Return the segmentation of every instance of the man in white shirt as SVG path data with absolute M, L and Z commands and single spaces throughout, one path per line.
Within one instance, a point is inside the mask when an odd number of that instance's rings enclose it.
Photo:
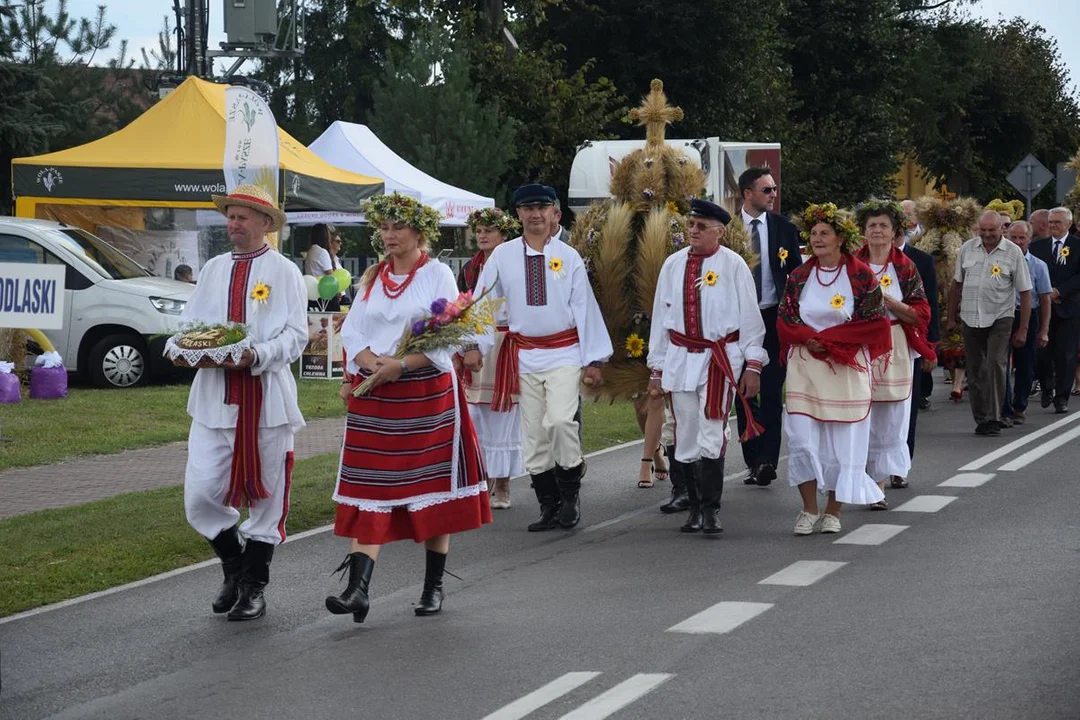
M 590 285 L 583 260 L 573 248 L 551 235 L 556 195 L 552 187 L 534 184 L 516 189 L 514 199 L 524 235 L 496 247 L 485 264 L 477 284 L 478 289 L 491 288 L 491 297 L 504 299 L 509 329 L 498 356 L 492 409 L 508 408 L 512 394 L 519 394 L 525 461 L 541 510 L 541 517 L 527 528 L 530 532 L 575 527 L 580 520 L 579 490 L 585 469 L 578 424 L 579 384 L 598 385 L 602 382 L 600 368 L 614 352 L 607 329 Z M 465 352 L 464 365 L 475 372 L 481 368 L 482 358 L 494 346 L 494 333 L 490 332 L 479 339 L 479 347 Z
M 739 185 L 742 201 L 741 217 L 759 262 L 752 270 L 761 318 L 766 330 L 764 345 L 769 361 L 761 371 L 760 396 L 748 398 L 753 419 L 765 429 L 762 434 L 743 443 L 742 453 L 749 472 L 744 484 L 766 486 L 776 479 L 782 436 L 783 388 L 786 372 L 780 357 L 780 346 L 776 328 L 779 301 L 784 292 L 789 273 L 801 264 L 799 232 L 788 219 L 772 211 L 779 193 L 778 185 L 768 167 L 752 167 L 740 174 Z M 747 416 L 740 402 L 736 405 L 739 433 L 744 435 L 747 425 Z
M 211 605 L 214 613 L 228 613 L 228 620 L 254 620 L 266 614 L 264 591 L 275 546 L 284 541 L 293 461 L 293 434 L 305 424 L 298 406 L 296 386 L 290 365 L 299 358 L 307 340 L 306 291 L 299 268 L 267 244 L 265 235 L 282 227 L 285 217 L 265 191 L 253 185 L 240 185 L 227 196 L 214 196 L 214 202 L 227 219 L 227 230 L 234 250 L 211 259 L 201 270 L 200 279 L 181 317 L 187 323 L 213 325 L 236 322 L 245 325 L 251 345 L 237 362 L 227 361 L 218 367 L 198 369 L 189 394 L 188 413 L 192 417 L 184 489 L 186 516 L 192 527 L 209 540 L 222 563 L 225 579 Z M 240 506 L 250 509 L 248 518 L 237 528 Z
M 766 334 L 750 269 L 739 255 L 719 243 L 731 218 L 727 211 L 714 203 L 693 198 L 687 224 L 688 246 L 668 257 L 661 270 L 655 296 L 647 362 L 651 371 L 650 392 L 670 392 L 674 419 L 676 461 L 682 463 L 690 507 L 689 518 L 680 531 L 713 534 L 723 532 L 718 516 L 722 494 L 730 408 L 737 394 L 741 404 L 758 393 L 762 368 L 771 361 L 763 345 Z

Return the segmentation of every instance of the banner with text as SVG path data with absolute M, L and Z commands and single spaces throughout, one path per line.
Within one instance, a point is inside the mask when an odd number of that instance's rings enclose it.
M 226 133 L 223 165 L 225 180 L 226 192 L 232 192 L 236 186 L 243 184 L 254 184 L 265 190 L 276 203 L 281 203 L 278 185 L 279 169 L 279 142 L 277 125 L 271 110 L 262 98 L 250 89 L 239 86 L 230 86 L 225 89 Z M 272 246 L 278 247 L 277 232 L 268 238 Z
M 64 315 L 65 266 L 15 263 L 0 263 L 0 328 L 60 329 L 63 325 Z

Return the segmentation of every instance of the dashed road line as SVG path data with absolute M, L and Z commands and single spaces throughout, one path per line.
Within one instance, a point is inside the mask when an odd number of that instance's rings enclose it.
M 729 632 L 773 607 L 772 603 L 742 602 L 720 602 L 707 609 L 668 629 L 667 632 L 673 632 L 693 634 L 724 634 Z
M 1080 436 L 1080 427 L 1077 427 L 1050 440 L 997 468 L 1002 471 L 1015 471 L 1020 470 L 1053 451 L 1071 442 Z
M 883 524 L 865 524 L 833 541 L 833 544 L 845 544 L 874 546 L 882 544 L 909 527 L 905 525 Z
M 971 488 L 978 487 L 982 485 L 995 477 L 995 473 L 960 473 L 938 484 L 938 487 L 950 487 Z
M 1023 436 L 992 452 L 982 456 L 957 469 L 962 472 L 978 470 L 1012 453 L 1022 447 L 1043 437 L 1054 433 L 1068 424 L 1080 419 L 1080 413 L 1074 413 L 1041 429 Z
M 758 584 L 791 586 L 796 587 L 804 587 L 812 585 L 847 564 L 846 562 L 823 561 L 804 561 L 796 562 L 759 582 Z
M 600 672 L 570 672 L 515 701 L 486 716 L 481 720 L 519 720 L 546 705 L 569 693 L 600 675 Z
M 932 513 L 939 511 L 957 499 L 955 496 L 927 495 L 921 495 L 913 498 L 907 502 L 893 509 L 893 512 L 909 512 Z
M 598 696 L 571 712 L 562 716 L 561 720 L 602 720 L 610 716 L 619 710 L 631 704 L 654 690 L 674 675 L 666 673 L 645 673 L 635 675 Z

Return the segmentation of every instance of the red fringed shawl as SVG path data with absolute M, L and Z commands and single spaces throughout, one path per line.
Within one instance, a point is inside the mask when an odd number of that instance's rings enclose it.
M 871 269 L 864 263 L 845 253 L 842 257 L 850 282 L 855 303 L 853 317 L 845 323 L 817 332 L 805 324 L 800 315 L 799 298 L 808 279 L 819 263 L 816 257 L 812 257 L 789 274 L 788 281 L 778 312 L 778 333 L 781 344 L 781 357 L 785 362 L 790 346 L 804 345 L 811 339 L 818 341 L 824 348 L 823 353 L 807 349 L 815 358 L 828 362 L 836 362 L 861 371 L 869 370 L 858 361 L 863 347 L 868 349 L 871 362 L 891 352 L 891 327 L 887 317 L 880 287 Z
M 937 356 L 934 344 L 927 339 L 927 334 L 931 313 L 924 287 L 916 266 L 902 250 L 892 247 L 888 261 L 893 264 L 902 293 L 902 301 L 910 307 L 918 316 L 917 324 L 900 323 L 908 342 L 910 348 L 931 362 L 936 363 Z M 856 258 L 865 263 L 869 263 L 869 248 L 865 245 L 856 252 Z

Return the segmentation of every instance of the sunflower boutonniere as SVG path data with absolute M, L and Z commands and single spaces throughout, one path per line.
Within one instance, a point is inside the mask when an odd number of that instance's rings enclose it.
M 990 269 L 990 273 L 991 277 L 997 279 L 1002 276 L 1002 270 L 1000 266 L 994 263 Z
M 884 274 L 879 280 L 880 286 L 884 289 L 890 287 L 893 281 L 892 277 L 888 274 Z
M 271 294 L 271 286 L 261 281 L 257 281 L 249 296 L 255 303 L 255 309 L 266 305 Z
M 698 287 L 706 286 L 710 287 L 715 286 L 718 279 L 717 273 L 713 270 L 709 270 L 702 275 L 697 281 Z
M 1066 264 L 1068 258 L 1070 253 L 1070 247 L 1064 246 L 1060 248 L 1058 260 L 1059 264 Z
M 789 252 L 787 248 L 781 247 L 778 251 L 777 255 L 780 262 L 781 267 L 785 266 L 787 259 L 789 256 Z
M 564 263 L 559 257 L 553 257 L 549 260 L 548 267 L 556 278 L 561 279 L 564 275 Z

